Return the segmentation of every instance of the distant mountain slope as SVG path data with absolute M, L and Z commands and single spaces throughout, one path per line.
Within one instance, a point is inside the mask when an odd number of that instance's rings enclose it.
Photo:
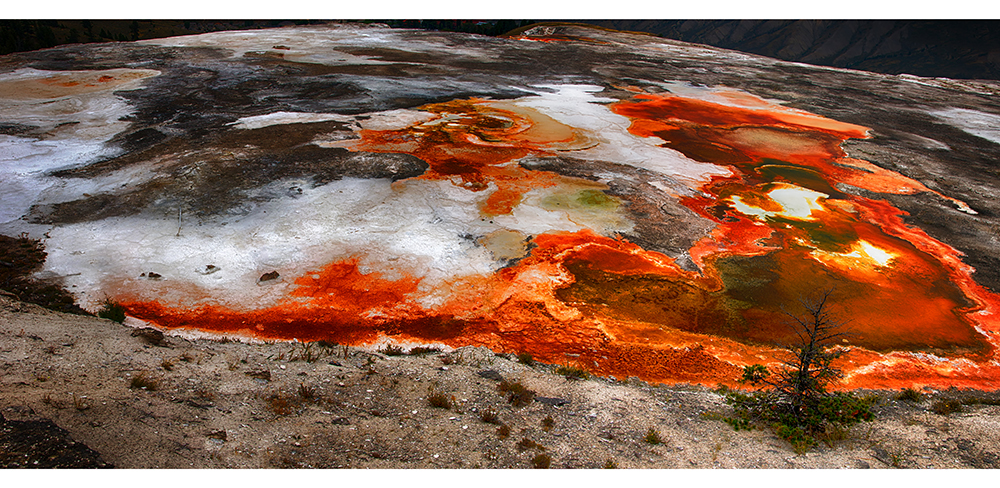
M 1000 79 L 1000 21 L 982 20 L 939 21 L 929 20 L 717 20 L 589 20 L 581 22 L 619 30 L 646 32 L 671 39 L 704 44 L 768 56 L 784 60 L 894 74 L 906 73 L 923 76 L 968 79 Z

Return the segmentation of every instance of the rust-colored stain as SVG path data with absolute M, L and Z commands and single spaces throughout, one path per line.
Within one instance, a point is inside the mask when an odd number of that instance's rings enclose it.
M 413 300 L 422 280 L 405 276 L 390 281 L 376 271 L 360 272 L 357 260 L 340 261 L 295 278 L 293 290 L 279 306 L 243 312 L 209 304 L 190 310 L 153 302 L 126 302 L 130 315 L 170 328 L 188 328 L 269 339 L 330 340 L 352 344 L 370 343 L 385 335 L 401 341 L 438 342 L 451 346 L 481 345 L 505 352 L 528 352 L 542 361 L 577 364 L 598 374 L 620 377 L 635 376 L 651 381 L 731 384 L 744 364 L 776 362 L 782 344 L 794 340 L 782 310 L 795 311 L 796 300 L 812 290 L 836 288 L 835 314 L 845 319 L 850 335 L 840 346 L 848 351 L 837 363 L 848 375 L 840 387 L 967 386 L 998 388 L 997 345 L 999 298 L 975 283 L 959 252 L 903 222 L 904 213 L 883 200 L 855 196 L 836 190 L 839 182 L 876 193 L 910 194 L 931 191 L 919 182 L 864 161 L 847 157 L 839 145 L 849 138 L 867 138 L 867 128 L 781 107 L 749 95 L 726 91 L 729 105 L 672 95 L 639 93 L 632 100 L 611 104 L 612 111 L 631 120 L 630 132 L 639 137 L 656 137 L 691 159 L 732 168 L 733 177 L 716 177 L 680 202 L 717 226 L 688 250 L 697 271 L 683 269 L 669 257 L 589 230 L 545 233 L 530 238 L 527 256 L 489 276 L 463 278 L 447 283 L 449 299 L 430 308 Z M 595 143 L 585 134 L 533 110 L 506 103 L 471 98 L 421 107 L 437 117 L 428 122 L 397 130 L 363 130 L 351 151 L 411 153 L 431 166 L 420 178 L 447 181 L 473 192 L 495 189 L 479 208 L 483 217 L 510 214 L 529 190 L 559 185 L 561 176 L 508 163 L 544 151 L 587 148 Z M 940 194 L 946 205 L 965 205 Z

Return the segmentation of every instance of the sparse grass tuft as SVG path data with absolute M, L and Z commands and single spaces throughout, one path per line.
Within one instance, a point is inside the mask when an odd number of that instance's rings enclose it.
M 314 343 L 302 343 L 299 347 L 294 346 L 288 357 L 288 361 L 291 362 L 301 360 L 310 363 L 317 361 L 321 356 L 322 352 L 317 348 L 314 348 Z
M 442 364 L 446 365 L 450 365 L 456 363 L 456 359 L 453 355 L 449 354 L 444 354 L 446 355 L 441 356 L 441 360 Z
M 618 465 L 617 462 L 612 459 L 608 458 L 603 466 L 603 469 L 618 469 Z
M 991 398 L 986 396 L 978 395 L 974 395 L 972 396 L 968 396 L 962 399 L 962 405 L 1000 405 L 1000 398 L 995 397 Z
M 551 457 L 548 455 L 543 453 L 537 455 L 532 459 L 532 463 L 535 469 L 548 469 L 551 464 Z
M 549 415 L 541 421 L 542 426 L 543 430 L 547 432 L 547 431 L 551 430 L 554 425 L 554 419 Z
M 442 352 L 440 348 L 436 347 L 428 346 L 419 346 L 413 348 L 409 350 L 408 355 L 419 355 L 436 354 Z
M 963 402 L 957 399 L 949 399 L 947 400 L 941 400 L 937 402 L 932 406 L 932 410 L 939 415 L 948 415 L 952 413 L 961 412 Z
M 522 407 L 531 403 L 535 396 L 535 392 L 526 388 L 519 382 L 512 382 L 507 380 L 503 380 L 498 385 L 499 392 L 507 393 L 508 401 L 516 407 Z
M 303 400 L 312 400 L 316 399 L 318 395 L 313 387 L 301 383 L 297 391 L 299 396 Z
M 511 431 L 510 427 L 502 423 L 497 429 L 497 434 L 501 439 L 505 439 L 510 436 Z
M 528 366 L 533 366 L 535 362 L 531 354 L 524 352 L 516 354 L 519 362 Z
M 483 422 L 487 423 L 500 425 L 501 421 L 499 420 L 499 416 L 497 411 L 492 409 L 486 409 L 480 412 L 480 418 Z
M 148 372 L 143 371 L 138 373 L 131 378 L 130 385 L 130 389 L 141 389 L 151 391 L 153 391 L 159 388 L 159 381 L 155 378 L 151 377 Z
M 913 388 L 905 388 L 898 394 L 894 397 L 898 400 L 913 402 L 920 402 L 922 399 L 922 394 L 917 390 Z
M 119 303 L 109 298 L 106 298 L 103 303 L 101 309 L 97 312 L 97 316 L 101 318 L 106 318 L 118 323 L 123 323 L 126 316 L 124 307 Z
M 658 431 L 654 427 L 650 427 L 647 432 L 643 439 L 647 443 L 652 445 L 656 445 L 663 444 L 663 440 L 661 436 Z
M 398 346 L 389 344 L 379 351 L 383 354 L 387 356 L 400 356 L 405 354 L 402 348 Z
M 298 408 L 299 404 L 295 399 L 278 393 L 274 393 L 265 398 L 265 402 L 268 409 L 273 413 L 280 416 L 288 415 L 294 412 Z
M 447 395 L 443 393 L 438 392 L 432 394 L 428 396 L 428 401 L 432 407 L 439 408 L 448 409 L 452 409 L 452 402 L 451 398 Z
M 581 380 L 588 379 L 590 375 L 586 370 L 575 366 L 567 365 L 563 365 L 556 368 L 556 373 L 563 376 L 569 380 Z
M 161 362 L 160 366 L 166 371 L 172 371 L 173 369 L 174 364 L 172 360 L 164 358 Z

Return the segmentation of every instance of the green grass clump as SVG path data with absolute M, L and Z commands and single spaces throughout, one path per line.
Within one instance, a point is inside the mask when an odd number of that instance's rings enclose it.
M 556 368 L 556 373 L 570 380 L 583 380 L 589 378 L 589 373 L 585 370 L 575 366 L 567 365 L 563 365 Z
M 792 406 L 777 399 L 774 391 L 764 390 L 748 394 L 737 391 L 730 391 L 725 394 L 725 401 L 734 408 L 735 416 L 721 419 L 738 430 L 749 430 L 754 423 L 759 423 L 770 427 L 777 436 L 788 441 L 797 453 L 804 453 L 816 445 L 820 439 L 828 442 L 845 435 L 844 428 L 863 421 L 871 421 L 874 417 L 871 410 L 878 397 L 857 397 L 849 393 L 838 392 L 821 397 L 802 406 L 798 412 L 794 412 Z
M 118 323 L 123 323 L 126 316 L 124 307 L 119 303 L 108 298 L 106 298 L 102 304 L 102 308 L 98 311 L 97 316 L 101 318 L 106 318 Z
M 932 410 L 939 415 L 947 415 L 954 413 L 961 412 L 963 403 L 961 400 L 955 399 L 950 399 L 946 400 L 941 400 L 937 402 L 932 406 Z
M 905 388 L 898 394 L 894 397 L 898 400 L 913 402 L 920 402 L 922 399 L 922 394 L 917 390 L 913 388 Z
M 652 445 L 656 445 L 663 444 L 663 440 L 658 431 L 654 428 L 650 427 L 647 432 L 643 439 L 647 443 Z

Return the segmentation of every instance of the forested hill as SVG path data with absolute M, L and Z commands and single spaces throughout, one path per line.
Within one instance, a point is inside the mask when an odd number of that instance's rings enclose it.
M 943 77 L 961 79 L 1000 79 L 1000 20 L 959 20 L 947 21 L 925 20 L 673 20 L 610 20 L 604 21 L 586 20 L 581 22 L 619 30 L 645 32 L 667 38 L 736 50 L 791 61 L 893 74 L 905 73 L 928 77 Z

